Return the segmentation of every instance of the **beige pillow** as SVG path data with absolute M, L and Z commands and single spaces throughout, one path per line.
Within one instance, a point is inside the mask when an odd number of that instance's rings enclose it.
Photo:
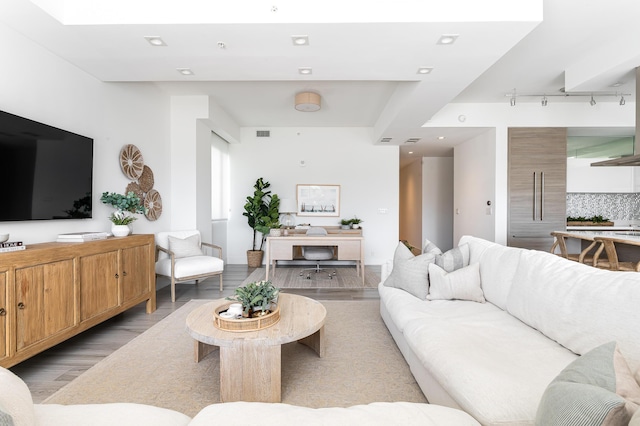
M 434 262 L 435 258 L 435 254 L 429 253 L 415 256 L 401 241 L 397 247 L 394 255 L 392 272 L 384 282 L 384 286 L 398 288 L 404 290 L 425 301 L 427 295 L 429 282 L 428 280 L 429 264 Z
M 427 297 L 428 300 L 436 300 L 440 299 L 449 300 L 456 299 L 473 301 L 483 303 L 486 301 L 481 288 L 481 283 L 479 269 L 479 263 L 474 263 L 466 267 L 448 273 L 434 263 L 429 265 L 429 278 L 430 284 L 429 293 Z
M 199 235 L 196 234 L 189 237 L 183 239 L 171 236 L 168 237 L 169 245 L 169 250 L 173 252 L 176 258 L 190 257 L 195 256 L 199 256 L 204 254 L 201 249 L 199 243 Z

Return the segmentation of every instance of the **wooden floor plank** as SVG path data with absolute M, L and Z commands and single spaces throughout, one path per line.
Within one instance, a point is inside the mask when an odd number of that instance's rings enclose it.
M 46 351 L 9 369 L 22 378 L 30 388 L 35 403 L 39 403 L 77 377 L 85 371 L 192 299 L 216 299 L 233 295 L 235 289 L 255 270 L 244 265 L 226 265 L 223 275 L 224 289 L 221 293 L 217 277 L 203 281 L 196 285 L 192 283 L 178 284 L 176 288 L 176 303 L 171 303 L 170 288 L 167 284 L 157 291 L 157 311 L 147 314 L 143 303 Z M 377 288 L 363 289 L 287 289 L 287 292 L 305 296 L 318 300 L 362 300 L 379 298 Z M 375 269 L 379 275 L 380 266 L 366 266 Z

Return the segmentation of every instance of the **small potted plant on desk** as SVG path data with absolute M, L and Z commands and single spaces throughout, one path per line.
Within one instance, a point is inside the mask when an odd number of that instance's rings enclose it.
M 353 229 L 357 229 L 360 228 L 360 223 L 365 222 L 361 219 L 357 218 L 357 216 L 354 216 L 354 218 L 350 219 L 350 222 Z
M 131 232 L 130 224 L 137 219 L 133 214 L 142 214 L 146 213 L 146 209 L 143 205 L 141 200 L 134 192 L 130 192 L 125 195 L 114 193 L 104 192 L 101 197 L 101 201 L 105 204 L 111 205 L 117 210 L 108 217 L 112 223 L 111 233 L 116 237 L 123 237 L 129 235 Z
M 341 219 L 340 223 L 341 225 L 341 229 L 350 229 L 352 224 L 351 219 Z

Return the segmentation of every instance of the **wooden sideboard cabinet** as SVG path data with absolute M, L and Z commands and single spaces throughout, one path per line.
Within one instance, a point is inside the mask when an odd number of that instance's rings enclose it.
M 148 314 L 156 309 L 154 261 L 155 245 L 153 235 L 132 235 L 124 238 L 113 238 L 82 243 L 47 243 L 28 245 L 26 250 L 0 254 L 0 329 L 3 333 L 0 343 L 0 366 L 10 367 L 122 312 L 145 301 Z

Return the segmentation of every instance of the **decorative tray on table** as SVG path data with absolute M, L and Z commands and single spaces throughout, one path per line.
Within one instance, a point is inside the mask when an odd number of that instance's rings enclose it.
M 215 309 L 213 314 L 214 320 L 214 325 L 221 330 L 239 332 L 245 332 L 256 331 L 270 327 L 280 321 L 280 309 L 278 304 L 270 313 L 256 317 L 250 318 L 244 318 L 234 319 L 221 317 L 219 313 L 226 311 L 232 303 L 226 303 Z

